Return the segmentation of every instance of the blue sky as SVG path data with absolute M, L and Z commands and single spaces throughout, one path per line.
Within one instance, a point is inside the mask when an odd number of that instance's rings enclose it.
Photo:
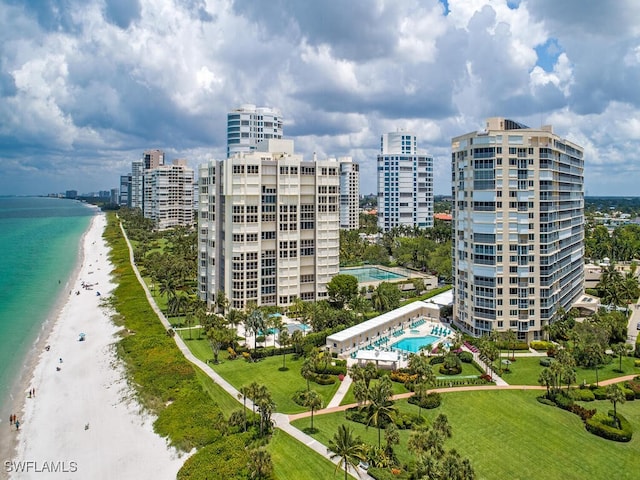
M 285 136 L 295 139 L 295 149 L 309 158 L 316 151 L 319 157 L 350 155 L 361 164 L 362 192 L 369 193 L 375 184 L 375 160 L 381 134 L 403 128 L 418 135 L 419 147 L 434 157 L 435 193 L 450 194 L 450 138 L 482 128 L 488 116 L 505 116 L 534 127 L 551 123 L 555 132 L 583 146 L 586 153 L 586 190 L 589 195 L 638 195 L 640 120 L 640 1 L 622 0 L 615 3 L 577 0 L 402 0 L 319 0 L 312 2 L 273 0 L 267 4 L 250 0 L 0 0 L 0 194 L 37 194 L 75 189 L 85 192 L 117 187 L 118 179 L 147 148 L 162 148 L 169 159 L 186 158 L 193 167 L 210 159 L 222 159 L 225 152 L 226 111 L 245 103 L 276 107 L 283 113 Z

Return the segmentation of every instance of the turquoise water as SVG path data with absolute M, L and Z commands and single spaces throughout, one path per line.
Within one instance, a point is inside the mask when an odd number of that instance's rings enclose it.
M 376 281 L 397 279 L 402 278 L 407 278 L 403 275 L 387 271 L 376 267 L 363 267 L 359 268 L 340 269 L 340 274 L 345 274 L 355 276 L 358 280 L 358 282 L 372 282 Z
M 20 398 L 21 394 L 11 392 L 26 360 L 41 330 L 62 292 L 68 291 L 69 278 L 77 262 L 81 237 L 89 225 L 94 210 L 76 201 L 62 199 L 26 197 L 22 198 L 0 197 L 0 405 L 3 412 L 18 405 L 14 398 Z
M 406 338 L 399 341 L 390 346 L 397 349 L 415 353 L 419 352 L 421 347 L 429 345 L 435 346 L 435 343 L 440 340 L 440 337 L 428 335 L 423 337 L 416 337 Z

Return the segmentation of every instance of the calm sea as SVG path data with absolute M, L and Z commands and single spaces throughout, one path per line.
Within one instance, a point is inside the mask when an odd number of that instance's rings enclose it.
M 21 397 L 21 393 L 10 391 L 16 388 L 16 381 L 36 341 L 42 333 L 42 327 L 48 319 L 62 292 L 69 292 L 69 278 L 77 264 L 81 237 L 88 227 L 95 210 L 77 201 L 63 199 L 24 197 L 0 197 L 0 408 L 3 413 L 18 405 L 15 399 Z

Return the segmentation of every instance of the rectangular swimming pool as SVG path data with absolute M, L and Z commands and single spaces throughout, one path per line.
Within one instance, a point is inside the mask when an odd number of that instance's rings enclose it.
M 421 347 L 425 347 L 430 344 L 435 347 L 436 342 L 437 342 L 442 338 L 435 336 L 429 335 L 427 336 L 419 337 L 415 337 L 405 338 L 391 345 L 391 347 L 397 349 L 413 353 L 418 353 Z
M 358 282 L 370 282 L 408 278 L 405 276 L 394 272 L 390 272 L 377 267 L 360 267 L 358 268 L 351 268 L 341 269 L 339 273 L 355 276 L 358 280 Z

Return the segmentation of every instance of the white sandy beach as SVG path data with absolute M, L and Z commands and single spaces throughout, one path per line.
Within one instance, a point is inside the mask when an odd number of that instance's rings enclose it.
M 3 433 L 18 436 L 18 445 L 13 457 L 2 465 L 3 474 L 8 471 L 11 479 L 77 478 L 82 479 L 174 479 L 186 457 L 167 447 L 165 440 L 154 433 L 148 416 L 141 414 L 123 377 L 123 368 L 116 359 L 113 346 L 118 328 L 112 324 L 108 311 L 100 305 L 115 286 L 109 281 L 112 266 L 108 260 L 108 249 L 102 237 L 106 219 L 102 213 L 93 218 L 91 226 L 83 239 L 84 257 L 73 290 L 59 315 L 48 339 L 49 350 L 42 350 L 30 385 L 25 393 L 25 410 L 17 413 L 21 430 Z M 35 398 L 27 398 L 29 388 L 35 388 Z M 94 285 L 90 289 L 82 288 L 81 282 Z M 85 341 L 79 341 L 80 333 L 85 333 Z

